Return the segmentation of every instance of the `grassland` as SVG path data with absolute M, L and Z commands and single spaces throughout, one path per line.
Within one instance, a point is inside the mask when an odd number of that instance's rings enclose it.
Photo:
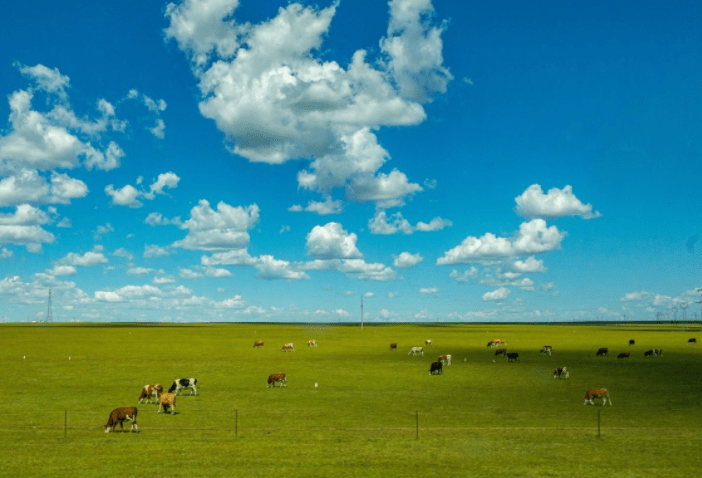
M 604 470 L 611 476 L 697 476 L 702 468 L 702 348 L 686 345 L 687 338 L 702 334 L 668 325 L 589 326 L 579 325 L 393 325 L 368 327 L 285 325 L 181 325 L 153 326 L 0 325 L 0 356 L 5 384 L 0 416 L 0 476 L 148 476 L 164 474 L 175 476 L 481 476 L 501 474 L 512 476 L 591 476 Z M 143 384 L 159 382 L 167 387 L 176 377 L 198 377 L 200 395 L 178 397 L 176 415 L 156 414 L 156 405 L 138 405 L 140 433 L 104 434 L 102 426 L 113 407 L 134 405 Z M 506 339 L 509 351 L 520 352 L 521 363 L 495 359 L 485 343 L 494 338 Z M 583 406 L 584 391 L 594 387 L 609 388 L 613 407 Z M 428 374 L 429 363 L 444 353 L 453 355 L 453 363 L 441 376 Z M 273 372 L 287 373 L 288 388 L 265 388 L 266 377 Z M 422 357 L 407 356 L 408 349 L 431 338 L 434 343 Z M 553 368 L 565 365 L 570 369 L 570 380 L 552 380 Z M 653 348 L 665 350 L 662 358 L 643 358 L 643 351 Z M 545 343 L 554 347 L 553 357 L 543 357 L 537 353 Z M 279 349 L 284 342 L 295 342 L 297 352 L 283 353 Z M 598 347 L 610 347 L 610 357 L 594 357 Z M 614 358 L 620 351 L 632 352 L 629 361 Z M 307 349 L 306 342 L 314 337 L 320 347 Z M 252 349 L 254 340 L 265 340 L 263 349 Z M 398 352 L 389 352 L 389 342 L 398 342 Z M 598 410 L 601 414 L 601 439 L 598 435 Z M 627 347 L 628 339 L 636 339 L 636 346 Z

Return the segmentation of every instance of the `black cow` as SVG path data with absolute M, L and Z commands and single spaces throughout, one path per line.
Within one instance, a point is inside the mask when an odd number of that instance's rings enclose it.
M 607 347 L 603 348 L 599 348 L 596 354 L 596 356 L 603 356 L 601 355 L 607 356 L 609 352 Z
M 191 391 L 190 395 L 197 395 L 197 378 L 181 378 L 179 379 L 175 379 L 168 391 L 170 393 L 174 393 L 174 392 L 178 395 L 182 395 L 182 390 L 190 387 Z
M 519 354 L 517 353 L 507 353 L 508 362 L 512 362 L 514 361 L 519 362 Z
M 629 341 L 628 345 L 631 346 L 635 345 L 635 340 L 629 340 Z
M 695 344 L 697 343 L 696 338 L 691 338 L 688 340 L 688 344 Z
M 436 362 L 432 362 L 430 367 L 429 374 L 432 375 L 435 371 L 439 373 L 437 374 L 442 374 L 443 372 L 442 366 L 442 362 L 438 361 Z
M 628 352 L 623 352 L 619 354 L 618 353 L 617 359 L 628 358 L 630 358 L 630 353 Z

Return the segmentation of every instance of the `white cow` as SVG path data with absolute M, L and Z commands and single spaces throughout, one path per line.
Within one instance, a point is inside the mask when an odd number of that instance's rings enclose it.
M 411 347 L 413 348 L 409 351 L 408 355 L 414 355 L 412 356 L 421 355 L 423 356 L 423 347 Z
M 425 342 L 425 346 L 429 346 L 432 345 L 432 341 L 431 339 L 427 339 Z
M 444 356 L 440 356 L 438 360 L 439 361 L 448 366 L 452 365 L 451 364 L 451 355 L 442 355 Z

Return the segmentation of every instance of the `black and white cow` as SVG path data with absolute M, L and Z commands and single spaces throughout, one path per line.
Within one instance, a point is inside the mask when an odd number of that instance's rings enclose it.
M 443 374 L 442 363 L 441 361 L 436 361 L 438 362 L 432 362 L 430 367 L 429 374 L 433 375 L 435 371 L 439 374 Z
M 176 393 L 176 395 L 182 395 L 182 390 L 188 388 L 192 389 L 190 395 L 197 395 L 197 378 L 181 378 L 179 379 L 175 379 L 168 391 L 170 393 Z
M 644 357 L 657 357 L 657 354 L 655 350 L 651 349 L 644 352 Z

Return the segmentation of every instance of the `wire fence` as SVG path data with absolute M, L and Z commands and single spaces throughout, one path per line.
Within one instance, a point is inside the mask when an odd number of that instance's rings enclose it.
M 139 432 L 171 433 L 178 432 L 232 435 L 236 437 L 245 436 L 262 436 L 280 433 L 322 434 L 339 433 L 362 437 L 392 436 L 418 440 L 423 436 L 434 436 L 441 433 L 480 433 L 542 430 L 546 432 L 560 431 L 585 434 L 600 437 L 607 433 L 637 433 L 643 431 L 671 434 L 695 433 L 702 430 L 681 419 L 671 421 L 664 416 L 648 420 L 638 417 L 620 416 L 609 407 L 585 407 L 567 418 L 559 417 L 535 416 L 533 411 L 516 409 L 481 412 L 417 410 L 340 410 L 336 411 L 312 409 L 278 410 L 250 409 L 203 409 L 172 413 L 156 413 L 156 409 L 142 406 L 137 417 Z M 103 424 L 107 421 L 109 410 L 99 412 L 95 410 L 64 409 L 47 412 L 35 418 L 5 416 L 0 422 L 0 430 L 26 429 L 55 434 L 66 438 L 104 430 Z M 128 432 L 133 424 L 125 420 L 123 429 Z M 116 432 L 123 428 L 117 424 Z

